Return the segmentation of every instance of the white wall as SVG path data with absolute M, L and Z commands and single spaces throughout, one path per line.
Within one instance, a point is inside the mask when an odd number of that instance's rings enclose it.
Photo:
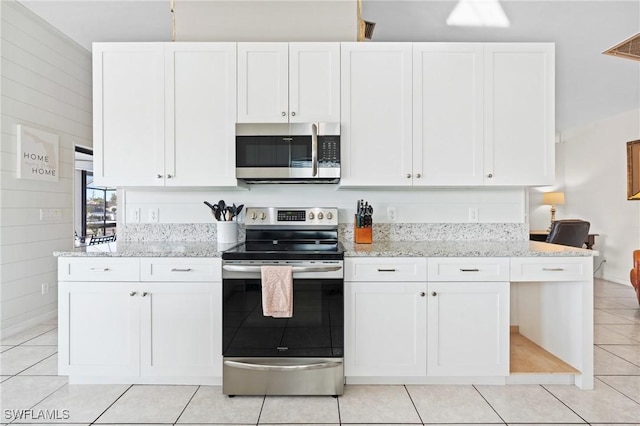
M 193 191 L 159 190 L 155 191 L 125 190 L 122 205 L 126 211 L 128 223 L 132 223 L 133 211 L 140 210 L 141 222 L 148 222 L 149 208 L 158 208 L 160 223 L 208 223 L 213 221 L 209 208 L 202 203 L 209 200 L 212 204 L 223 198 L 228 203 L 243 204 L 254 207 L 280 206 L 285 207 L 338 207 L 340 211 L 339 222 L 352 224 L 357 200 L 364 199 L 374 207 L 374 222 L 381 223 L 387 222 L 387 207 L 396 206 L 398 222 L 411 223 L 465 223 L 469 221 L 469 208 L 478 208 L 480 223 L 522 223 L 526 222 L 525 207 L 525 194 L 523 188 L 499 189 L 456 189 L 386 190 L 336 190 L 336 185 L 303 185 L 285 184 L 283 185 L 253 185 L 249 191 Z
M 629 270 L 632 266 L 632 251 L 640 248 L 640 202 L 626 200 L 626 168 L 626 142 L 640 139 L 640 109 L 621 114 L 584 126 L 568 130 L 561 134 L 561 141 L 557 146 L 557 185 L 551 189 L 564 190 L 567 204 L 557 207 L 556 219 L 577 218 L 591 221 L 591 232 L 599 234 L 594 248 L 600 252 L 600 256 L 595 259 L 595 267 L 599 266 L 602 259 L 607 259 L 597 274 L 605 279 L 624 284 L 629 284 L 628 276 Z M 531 229 L 544 229 L 548 224 L 550 207 L 541 205 L 542 189 L 530 191 L 530 205 Z
M 0 168 L 0 258 L 1 326 L 3 335 L 55 313 L 57 306 L 57 266 L 52 251 L 73 248 L 73 195 L 73 158 L 74 144 L 92 146 L 91 62 L 89 53 L 15 1 L 0 1 L 2 52 L 2 92 Z M 53 183 L 16 179 L 16 127 L 19 123 L 58 134 L 60 143 L 59 182 Z M 62 210 L 62 218 L 54 220 L 40 220 L 40 211 L 44 208 L 56 208 Z M 41 295 L 41 283 L 49 283 L 49 294 Z
M 262 1 L 240 1 L 175 1 L 176 41 L 355 41 L 357 34 L 356 0 L 348 0 Z

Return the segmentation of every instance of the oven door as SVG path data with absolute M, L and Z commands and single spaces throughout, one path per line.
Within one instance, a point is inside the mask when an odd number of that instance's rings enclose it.
M 344 380 L 343 366 L 344 338 L 344 290 L 342 261 L 308 261 L 294 262 L 293 304 L 293 316 L 289 318 L 276 318 L 263 316 L 260 271 L 260 264 L 285 263 L 274 261 L 226 261 L 223 265 L 223 393 L 230 395 L 342 395 Z

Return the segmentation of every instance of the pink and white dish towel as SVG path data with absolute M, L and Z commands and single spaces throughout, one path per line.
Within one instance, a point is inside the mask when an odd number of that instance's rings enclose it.
M 293 311 L 293 274 L 291 266 L 283 266 L 261 265 L 263 315 L 279 318 L 288 318 L 292 317 Z

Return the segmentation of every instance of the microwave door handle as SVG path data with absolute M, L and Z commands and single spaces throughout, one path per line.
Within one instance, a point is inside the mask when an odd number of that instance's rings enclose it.
M 318 128 L 315 122 L 311 125 L 312 141 L 312 177 L 316 177 L 318 173 Z

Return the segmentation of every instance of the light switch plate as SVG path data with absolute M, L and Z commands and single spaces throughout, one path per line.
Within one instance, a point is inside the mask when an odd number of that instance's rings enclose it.
M 469 213 L 468 211 L 469 217 L 469 222 L 478 222 L 479 220 L 479 213 L 478 208 L 469 208 Z

